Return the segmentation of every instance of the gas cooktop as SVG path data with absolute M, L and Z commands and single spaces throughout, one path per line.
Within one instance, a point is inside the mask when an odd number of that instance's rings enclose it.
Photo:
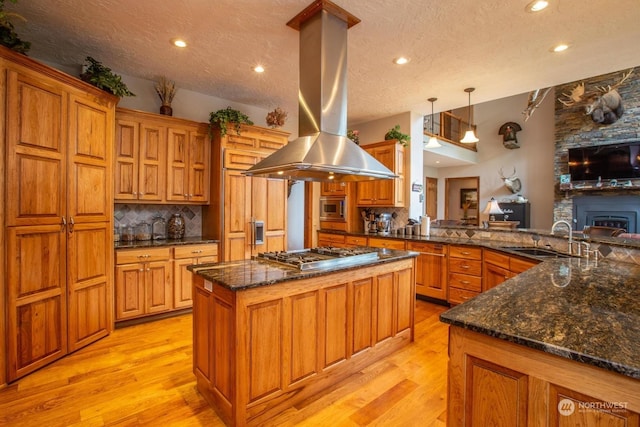
M 375 249 L 366 247 L 347 248 L 327 247 L 319 247 L 315 248 L 292 251 L 280 251 L 259 253 L 257 258 L 297 267 L 301 270 L 317 269 L 324 268 L 334 268 L 338 266 L 349 266 L 367 263 L 378 259 L 378 254 Z

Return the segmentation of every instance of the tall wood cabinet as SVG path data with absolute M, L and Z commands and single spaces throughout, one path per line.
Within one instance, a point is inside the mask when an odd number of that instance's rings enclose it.
M 113 193 L 112 160 L 115 98 L 72 77 L 0 47 L 0 73 L 5 102 L 1 108 L 4 125 L 1 151 L 7 153 L 2 163 L 7 174 L 3 187 L 6 203 L 0 216 L 4 223 L 5 253 L 2 275 L 7 322 L 1 335 L 7 338 L 6 381 L 12 381 L 108 334 L 112 326 L 112 311 L 113 253 L 112 249 Z
M 286 236 L 288 184 L 286 180 L 244 176 L 242 172 L 280 148 L 287 144 L 288 133 L 280 131 L 253 126 L 242 125 L 239 136 L 235 131 L 234 127 L 230 125 L 228 134 L 221 138 L 219 130 L 214 130 L 212 162 L 213 171 L 211 180 L 212 198 L 210 205 L 203 208 L 203 234 L 220 240 L 220 259 L 224 261 L 247 259 L 259 252 L 286 250 L 287 242 Z
M 207 124 L 144 112 L 118 108 L 116 114 L 115 146 L 116 150 L 115 183 L 115 201 L 126 203 L 137 202 L 146 203 L 179 203 L 204 204 L 209 201 L 210 159 L 210 141 Z
M 397 175 L 397 178 L 389 180 L 381 180 L 363 181 L 357 183 L 357 206 L 366 206 L 404 207 L 406 202 L 405 169 L 405 150 L 403 146 L 398 144 L 397 140 L 389 140 L 363 146 L 361 147 Z

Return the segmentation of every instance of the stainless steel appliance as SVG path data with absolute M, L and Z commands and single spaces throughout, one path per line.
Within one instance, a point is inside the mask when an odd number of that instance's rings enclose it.
M 340 266 L 348 266 L 364 264 L 374 261 L 378 259 L 378 253 L 376 249 L 365 247 L 348 248 L 326 247 L 318 247 L 316 248 L 291 251 L 269 252 L 259 253 L 256 258 L 296 267 L 301 270 L 329 268 L 334 268 Z
M 320 220 L 325 221 L 344 221 L 346 217 L 346 197 L 321 197 L 319 206 L 320 216 Z

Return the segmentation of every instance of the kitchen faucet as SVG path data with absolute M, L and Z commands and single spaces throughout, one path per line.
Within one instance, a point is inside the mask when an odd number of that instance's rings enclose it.
M 558 225 L 564 225 L 567 227 L 568 231 L 568 254 L 572 256 L 573 249 L 572 251 L 573 241 L 573 233 L 572 226 L 568 221 L 564 220 L 559 220 L 555 222 L 554 222 L 551 229 L 551 234 L 554 235 L 555 230 Z

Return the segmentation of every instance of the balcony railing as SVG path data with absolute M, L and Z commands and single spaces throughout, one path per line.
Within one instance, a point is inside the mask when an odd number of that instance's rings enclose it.
M 433 125 L 434 134 L 431 133 L 431 123 L 432 115 L 426 115 L 424 118 L 424 134 L 428 136 L 435 136 L 440 139 L 457 146 L 474 151 L 477 151 L 477 147 L 476 143 L 461 143 L 460 141 L 469 127 L 469 123 L 460 117 L 453 114 L 449 111 L 446 111 L 432 116 L 436 120 Z M 471 124 L 471 128 L 476 132 L 476 126 Z

